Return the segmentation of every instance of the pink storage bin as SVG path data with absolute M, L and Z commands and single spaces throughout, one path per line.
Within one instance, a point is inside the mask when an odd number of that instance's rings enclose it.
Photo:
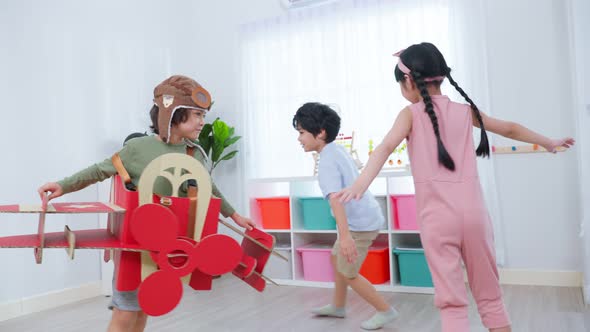
M 302 258 L 302 263 L 304 280 L 311 281 L 334 282 L 334 272 L 330 260 L 332 248 L 324 247 L 321 248 L 317 246 L 312 246 L 300 247 L 296 249 Z
M 417 220 L 416 215 L 416 206 L 415 195 L 410 194 L 408 195 L 391 195 L 390 197 L 392 205 L 393 228 L 399 230 L 418 230 Z

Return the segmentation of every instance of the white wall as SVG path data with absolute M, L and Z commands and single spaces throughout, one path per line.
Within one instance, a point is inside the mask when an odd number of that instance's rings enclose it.
M 196 68 L 201 68 L 197 80 L 201 80 L 212 93 L 215 104 L 212 112 L 207 116 L 211 120 L 218 116 L 230 125 L 236 127 L 236 135 L 242 135 L 242 110 L 240 106 L 240 75 L 239 25 L 248 22 L 280 15 L 285 13 L 277 0 L 235 1 L 217 1 L 195 2 L 193 11 L 205 14 L 199 16 L 199 20 L 194 22 L 196 31 L 203 31 L 202 35 L 197 32 L 199 42 L 207 46 L 204 51 L 198 54 L 199 62 L 194 64 Z M 213 173 L 215 182 L 226 197 L 242 215 L 246 209 L 245 193 L 242 180 L 243 172 L 240 167 L 244 162 L 242 153 L 238 153 L 237 158 L 227 162 L 220 163 Z M 239 142 L 238 150 L 242 150 L 242 141 L 248 137 L 243 137 Z
M 162 8 L 162 2 L 153 0 L 83 2 L 72 0 L 45 1 L 22 0 L 0 2 L 0 42 L 3 46 L 0 55 L 0 95 L 3 106 L 0 137 L 3 164 L 0 176 L 0 204 L 37 202 L 36 188 L 47 181 L 57 180 L 93 163 L 108 157 L 120 147 L 124 138 L 130 132 L 147 130 L 153 87 L 171 73 L 182 73 L 199 79 L 214 75 L 218 67 L 227 78 L 232 66 L 202 64 L 199 59 L 216 52 L 217 47 L 207 27 L 197 24 L 199 17 L 209 17 L 201 10 L 195 10 L 193 1 L 174 1 L 176 8 L 170 11 Z M 44 264 L 36 266 L 30 250 L 0 250 L 0 260 L 4 266 L 0 281 L 0 303 L 14 301 L 29 296 L 82 285 L 100 280 L 101 270 L 98 251 L 78 251 L 76 261 L 68 262 L 62 250 L 47 251 Z M 0 215 L 0 235 L 36 233 L 35 216 Z M 98 216 L 48 216 L 47 230 L 62 230 L 65 222 L 75 229 L 98 227 Z M 69 195 L 61 201 L 95 201 L 98 196 L 98 187 L 92 187 L 82 192 Z M 222 83 L 214 93 L 224 88 Z
M 569 69 L 568 18 L 565 2 L 548 0 L 516 0 L 486 1 L 487 25 L 488 71 L 490 75 L 491 104 L 495 116 L 519 122 L 550 137 L 575 136 L 574 107 L 572 99 L 572 76 Z M 578 182 L 576 155 L 575 150 L 568 153 L 555 155 L 546 154 L 500 155 L 496 157 L 496 173 L 506 240 L 507 266 L 515 268 L 558 270 L 579 270 L 580 254 L 580 241 L 578 237 L 579 211 Z M 510 145 L 516 143 L 502 138 L 494 140 L 496 145 Z
M 590 166 L 590 133 L 587 129 L 590 125 L 590 66 L 587 62 L 590 57 L 590 21 L 586 18 L 590 17 L 590 2 L 585 0 L 572 0 L 570 10 L 572 20 L 571 29 L 573 33 L 571 40 L 575 50 L 573 57 L 573 70 L 576 75 L 577 81 L 577 88 L 576 92 L 577 101 L 574 105 L 574 110 L 577 114 L 578 123 L 579 161 L 580 178 L 579 183 L 580 198 L 581 204 L 580 208 L 583 220 L 581 230 L 583 236 L 582 240 L 583 246 L 582 255 L 584 271 L 584 291 L 586 303 L 590 303 L 590 205 L 588 204 L 590 200 Z

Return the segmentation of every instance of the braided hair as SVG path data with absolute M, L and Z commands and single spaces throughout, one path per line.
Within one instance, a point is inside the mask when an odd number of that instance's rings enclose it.
M 481 130 L 480 142 L 476 150 L 476 155 L 478 156 L 489 157 L 490 154 L 489 149 L 489 144 L 487 134 L 485 130 L 484 124 L 479 109 L 471 99 L 458 84 L 454 80 L 450 73 L 452 69 L 448 68 L 448 72 L 446 76 L 450 82 L 455 88 L 465 99 L 471 106 L 473 113 L 478 121 Z
M 412 77 L 417 85 L 424 102 L 425 106 L 425 110 L 431 121 L 436 138 L 437 142 L 438 158 L 439 162 L 449 170 L 454 171 L 455 165 L 453 160 L 446 149 L 444 145 L 440 136 L 439 126 L 437 117 L 435 113 L 431 98 L 427 90 L 427 85 L 422 76 L 419 72 L 411 72 Z
M 469 102 L 474 115 L 480 124 L 481 134 L 480 143 L 475 153 L 479 156 L 489 157 L 489 143 L 481 115 L 478 108 L 458 84 L 454 80 L 450 74 L 451 70 L 447 65 L 443 56 L 437 48 L 432 43 L 421 43 L 409 47 L 401 53 L 400 58 L 403 63 L 410 69 L 410 75 L 416 84 L 425 105 L 425 111 L 428 115 L 431 121 L 437 142 L 438 158 L 439 162 L 447 169 L 454 171 L 455 167 L 454 161 L 446 149 L 440 135 L 438 120 L 433 107 L 432 100 L 427 89 L 428 84 L 437 84 L 439 87 L 443 80 L 426 81 L 427 78 L 441 77 L 447 77 L 450 82 L 465 99 Z M 405 75 L 396 65 L 395 72 L 395 77 L 397 82 L 405 80 Z

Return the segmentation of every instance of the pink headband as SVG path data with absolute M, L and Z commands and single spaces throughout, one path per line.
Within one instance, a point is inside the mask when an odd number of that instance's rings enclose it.
M 398 57 L 398 61 L 397 65 L 400 70 L 401 71 L 405 74 L 410 76 L 411 70 L 402 62 L 401 57 L 401 53 L 406 50 L 404 49 L 403 49 L 399 51 L 392 55 Z M 444 80 L 445 76 L 436 76 L 434 77 L 429 77 L 424 79 L 425 82 L 441 81 Z

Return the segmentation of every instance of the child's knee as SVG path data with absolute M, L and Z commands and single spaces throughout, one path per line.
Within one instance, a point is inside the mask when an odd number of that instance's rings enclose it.
M 345 266 L 338 269 L 338 272 L 349 282 L 353 282 L 358 279 L 359 273 L 359 272 L 354 269 L 347 268 L 347 266 Z
M 334 269 L 344 277 L 348 280 L 356 279 L 359 275 L 362 262 L 349 263 L 342 257 L 337 257 L 334 261 Z
M 144 312 L 142 311 L 137 313 L 137 322 L 145 324 L 148 318 L 148 315 Z
M 358 279 L 358 275 L 354 275 L 356 276 L 345 276 L 346 279 L 349 284 L 352 283 L 356 282 Z
M 138 318 L 138 312 L 132 311 L 128 311 L 120 310 L 115 308 L 114 310 L 113 308 L 112 318 L 112 322 L 117 326 L 124 328 L 130 328 L 134 326 Z

